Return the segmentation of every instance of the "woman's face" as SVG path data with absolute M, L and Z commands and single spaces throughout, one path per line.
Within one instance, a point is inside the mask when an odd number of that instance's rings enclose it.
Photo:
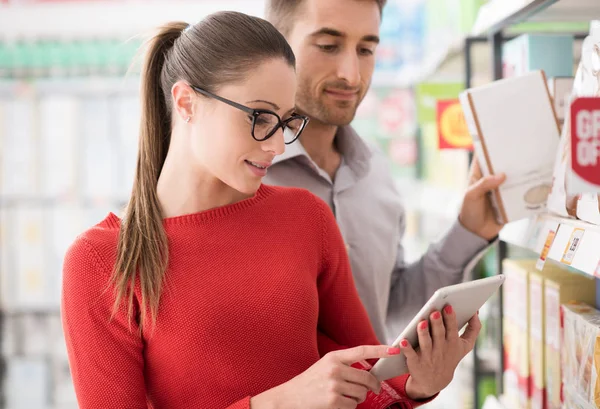
M 194 115 L 188 124 L 193 127 L 190 147 L 194 162 L 210 174 L 235 190 L 247 194 L 254 194 L 259 187 L 275 156 L 283 153 L 285 148 L 283 132 L 281 128 L 267 140 L 260 142 L 255 140 L 252 135 L 252 118 L 249 114 L 218 100 L 198 95 L 195 102 Z M 265 109 L 275 112 L 284 120 L 290 117 L 295 108 L 296 75 L 294 69 L 282 58 L 266 60 L 241 83 L 226 85 L 214 91 L 216 95 L 254 109 Z M 255 132 L 260 132 L 259 127 L 265 125 L 257 123 Z

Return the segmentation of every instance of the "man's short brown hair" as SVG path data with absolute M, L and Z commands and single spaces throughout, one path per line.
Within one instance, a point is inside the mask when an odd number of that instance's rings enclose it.
M 292 26 L 297 16 L 297 12 L 304 0 L 267 0 L 266 7 L 266 19 L 272 23 L 277 29 L 285 35 L 289 35 L 289 30 Z M 381 14 L 387 1 L 387 0 L 373 0 L 379 8 Z

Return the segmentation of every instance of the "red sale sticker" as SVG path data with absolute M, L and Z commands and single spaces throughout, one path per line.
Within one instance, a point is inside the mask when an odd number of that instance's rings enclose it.
M 571 110 L 571 147 L 573 191 L 569 193 L 586 193 L 600 190 L 600 98 L 579 98 L 572 103 Z

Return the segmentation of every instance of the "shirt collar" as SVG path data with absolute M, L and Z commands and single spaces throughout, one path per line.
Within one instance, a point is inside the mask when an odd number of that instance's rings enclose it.
M 369 162 L 372 155 L 371 150 L 350 125 L 339 127 L 335 137 L 345 165 L 349 167 L 357 176 L 363 176 L 369 169 Z M 316 169 L 316 166 L 299 140 L 287 146 L 284 153 L 274 158 L 273 163 L 278 163 L 297 158 L 306 158 Z

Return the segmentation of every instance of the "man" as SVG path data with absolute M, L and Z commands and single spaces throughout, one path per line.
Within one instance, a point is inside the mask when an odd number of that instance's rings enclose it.
M 267 0 L 266 16 L 286 37 L 296 54 L 298 79 L 297 102 L 298 110 L 312 119 L 299 141 L 287 147 L 285 153 L 276 159 L 265 180 L 269 184 L 307 188 L 328 203 L 335 215 L 347 246 L 357 289 L 381 342 L 395 338 L 438 287 L 461 282 L 466 265 L 492 242 L 502 227 L 496 223 L 486 197 L 489 191 L 496 188 L 503 182 L 503 178 L 482 178 L 476 162 L 471 172 L 471 184 L 466 194 L 459 217 L 445 237 L 431 247 L 417 263 L 406 265 L 402 243 L 405 227 L 405 213 L 388 167 L 387 159 L 380 150 L 369 148 L 349 125 L 370 84 L 375 64 L 375 50 L 379 40 L 378 36 L 382 10 L 386 0 Z

